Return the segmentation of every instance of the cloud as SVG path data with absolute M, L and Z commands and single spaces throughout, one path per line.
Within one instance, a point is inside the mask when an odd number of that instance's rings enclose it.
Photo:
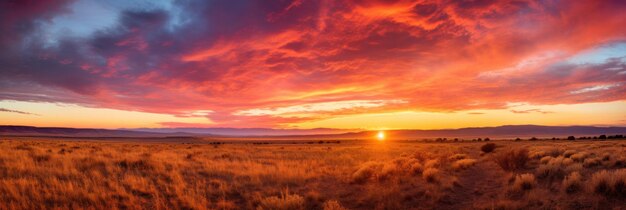
M 548 111 L 544 111 L 540 109 L 528 109 L 526 110 L 510 110 L 512 113 L 519 114 L 537 113 L 546 114 L 553 113 L 555 112 Z
M 406 101 L 398 100 L 353 100 L 349 101 L 341 101 L 325 102 L 306 104 L 292 106 L 272 108 L 265 108 L 245 110 L 239 111 L 234 113 L 235 115 L 250 116 L 276 115 L 293 114 L 299 114 L 314 113 L 318 114 L 321 112 L 334 112 L 358 109 L 364 109 L 380 107 L 385 106 L 391 104 L 399 104 L 406 103 Z
M 4 108 L 0 108 L 0 112 L 8 112 L 20 114 L 29 115 L 39 115 L 37 114 L 36 114 L 28 112 L 21 111 L 9 109 Z
M 496 1 L 433 1 L 426 3 L 414 1 L 275 1 L 271 2 L 183 1 L 169 7 L 155 6 L 120 10 L 113 25 L 97 29 L 92 34 L 53 36 L 46 30 L 56 16 L 73 14 L 69 8 L 71 1 L 39 1 L 30 4 L 0 3 L 0 26 L 2 30 L 0 56 L 0 100 L 38 101 L 73 103 L 85 106 L 170 114 L 181 116 L 207 116 L 211 121 L 224 126 L 277 126 L 350 114 L 411 110 L 450 111 L 477 109 L 506 109 L 509 102 L 526 102 L 534 104 L 569 104 L 626 100 L 626 90 L 624 85 L 597 88 L 626 81 L 624 53 L 597 53 L 593 49 L 602 49 L 626 42 L 626 32 L 622 29 L 626 22 L 625 5 L 618 1 L 517 1 L 513 3 Z M 571 62 L 585 60 L 576 55 L 595 56 L 594 62 Z M 404 103 L 385 103 L 399 99 Z
M 612 88 L 620 86 L 620 84 L 608 84 L 604 85 L 598 85 L 590 87 L 588 87 L 573 91 L 570 91 L 571 94 L 579 94 L 588 92 L 599 91 L 608 90 Z

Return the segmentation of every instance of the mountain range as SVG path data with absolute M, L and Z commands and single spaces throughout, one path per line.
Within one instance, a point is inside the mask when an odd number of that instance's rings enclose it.
M 350 130 L 321 128 L 315 129 L 281 129 L 259 128 L 158 128 L 152 129 L 148 128 L 136 129 L 96 129 L 49 127 L 15 126 L 0 126 L 0 136 L 45 136 L 68 137 L 170 137 L 174 136 L 189 137 L 253 138 L 260 139 L 364 139 L 373 138 L 378 131 Z M 494 139 L 513 138 L 527 138 L 531 137 L 544 138 L 564 138 L 568 136 L 588 136 L 607 135 L 626 134 L 626 127 L 567 126 L 512 125 L 505 126 L 428 130 L 386 130 L 385 134 L 391 139 L 413 139 L 436 138 L 490 138 Z

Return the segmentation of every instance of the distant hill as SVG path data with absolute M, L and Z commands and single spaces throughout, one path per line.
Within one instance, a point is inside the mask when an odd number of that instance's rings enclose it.
M 506 125 L 506 126 L 451 129 L 429 130 L 399 130 L 385 131 L 390 138 L 399 139 L 439 138 L 519 138 L 528 138 L 532 137 L 543 138 L 550 138 L 555 137 L 560 138 L 564 138 L 571 135 L 576 137 L 581 136 L 595 136 L 604 134 L 607 135 L 626 134 L 626 127 L 606 127 L 584 126 L 549 126 L 527 125 Z M 361 138 L 375 135 L 375 131 L 360 132 L 360 133 L 347 134 L 343 137 Z
M 157 133 L 183 133 L 192 134 L 209 135 L 232 136 L 287 136 L 310 135 L 342 134 L 352 132 L 361 131 L 363 130 L 351 129 L 336 129 L 326 128 L 304 129 L 283 129 L 261 128 L 139 128 L 137 129 L 127 129 L 131 131 L 135 131 Z
M 179 137 L 204 136 L 250 139 L 366 139 L 373 138 L 377 131 L 368 131 L 346 132 L 347 130 L 325 129 L 292 129 L 240 128 L 212 128 L 144 129 L 120 129 L 116 130 L 106 129 L 61 128 L 53 127 L 8 126 L 0 126 L 0 135 L 11 136 L 51 136 L 74 137 L 162 137 L 175 136 Z M 451 129 L 429 130 L 391 130 L 385 131 L 389 139 L 459 138 L 490 138 L 494 139 L 511 138 L 528 138 L 532 137 L 543 138 L 564 138 L 571 135 L 576 136 L 589 136 L 626 134 L 626 127 L 567 126 L 510 125 L 504 126 Z
M 69 137 L 162 137 L 174 135 L 172 134 L 155 133 L 121 130 L 97 129 L 70 128 L 54 127 L 43 127 L 21 126 L 0 126 L 0 135 L 11 136 L 46 136 Z

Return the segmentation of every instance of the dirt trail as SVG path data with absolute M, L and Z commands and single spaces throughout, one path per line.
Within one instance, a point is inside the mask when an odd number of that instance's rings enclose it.
M 488 159 L 483 158 L 474 166 L 458 173 L 458 180 L 461 186 L 455 186 L 449 193 L 450 197 L 443 202 L 438 207 L 438 209 L 472 209 L 474 204 L 496 201 L 500 194 L 504 192 L 506 173 L 500 170 L 499 166 L 492 161 Z

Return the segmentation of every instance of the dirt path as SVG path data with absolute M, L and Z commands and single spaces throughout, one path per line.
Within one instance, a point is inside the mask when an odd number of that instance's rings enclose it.
M 500 194 L 504 192 L 506 173 L 499 169 L 499 166 L 489 159 L 481 158 L 476 165 L 458 173 L 458 180 L 460 185 L 453 188 L 449 193 L 450 197 L 444 202 L 437 206 L 438 209 L 472 209 L 474 204 L 478 204 L 497 200 Z

